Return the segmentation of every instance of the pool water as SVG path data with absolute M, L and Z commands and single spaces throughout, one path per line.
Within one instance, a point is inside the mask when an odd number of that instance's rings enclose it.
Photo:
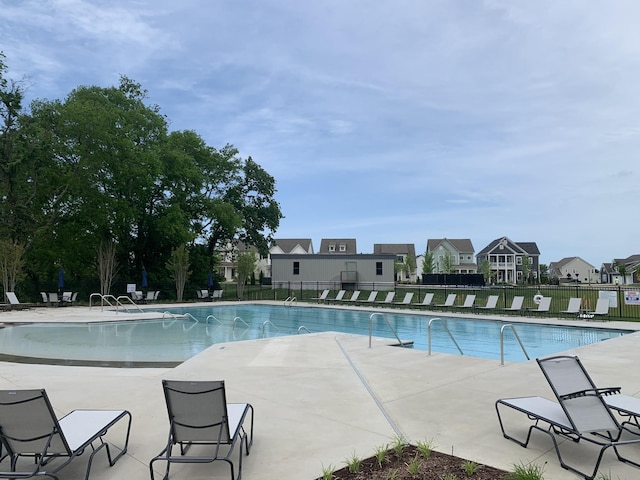
M 57 360 L 63 363 L 78 362 L 118 362 L 125 366 L 139 366 L 149 364 L 176 364 L 188 359 L 214 344 L 267 337 L 331 331 L 368 336 L 371 322 L 373 336 L 389 338 L 392 344 L 396 339 L 386 322 L 392 326 L 402 341 L 412 341 L 414 349 L 427 350 L 429 323 L 436 315 L 392 313 L 376 314 L 370 323 L 371 311 L 329 308 L 291 307 L 238 304 L 229 306 L 183 307 L 168 309 L 174 315 L 190 314 L 188 319 L 166 315 L 164 319 L 95 323 L 59 323 L 20 325 L 0 329 L 0 354 L 10 356 Z M 500 360 L 500 331 L 506 322 L 479 319 L 442 317 L 440 321 L 431 321 L 431 349 L 435 352 L 461 354 L 451 335 L 464 355 Z M 631 332 L 604 328 L 587 328 L 521 323 L 514 323 L 515 328 L 531 359 L 621 336 Z M 526 357 L 512 331 L 506 328 L 504 335 L 504 360 L 513 362 L 524 361 Z M 446 333 L 444 325 L 448 326 L 451 336 Z

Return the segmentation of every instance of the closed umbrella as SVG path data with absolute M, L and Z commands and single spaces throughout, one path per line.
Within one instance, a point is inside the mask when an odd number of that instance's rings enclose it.
M 148 286 L 148 280 L 147 273 L 146 269 L 143 268 L 142 275 L 142 280 L 141 285 L 143 289 L 146 289 Z
M 213 287 L 214 283 L 213 282 L 213 276 L 212 271 L 209 271 L 208 274 L 208 286 L 209 288 Z
M 58 274 L 58 289 L 61 290 L 64 286 L 64 270 L 61 268 L 60 267 Z

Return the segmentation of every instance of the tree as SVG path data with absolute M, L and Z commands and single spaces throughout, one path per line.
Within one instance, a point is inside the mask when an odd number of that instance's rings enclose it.
M 405 262 L 406 267 L 407 271 L 407 276 L 410 278 L 412 274 L 416 269 L 416 258 L 412 255 L 407 255 Z
M 489 284 L 491 281 L 492 273 L 491 262 L 485 257 L 479 266 L 479 269 L 483 276 L 485 283 L 485 284 Z
M 429 274 L 433 273 L 434 269 L 434 260 L 433 253 L 426 251 L 424 255 L 424 258 L 422 268 L 422 273 L 425 274 Z
M 440 269 L 441 273 L 448 274 L 452 273 L 453 268 L 453 264 L 452 257 L 451 253 L 447 251 L 444 256 L 441 265 L 440 264 Z
M 0 241 L 0 273 L 2 276 L 2 284 L 5 293 L 14 291 L 17 284 L 24 276 L 24 260 L 23 256 L 24 250 L 23 246 L 14 241 L 6 240 Z
M 116 257 L 116 249 L 114 243 L 111 241 L 102 240 L 97 249 L 97 267 L 100 284 L 101 295 L 106 295 L 110 294 L 110 291 L 118 271 L 118 267 Z
M 191 274 L 189 260 L 189 253 L 185 245 L 181 245 L 173 250 L 170 258 L 166 265 L 170 276 L 174 280 L 176 287 L 177 299 L 178 303 L 183 301 L 184 288 L 187 281 Z
M 255 253 L 250 251 L 251 252 L 242 252 L 237 255 L 237 293 L 238 299 L 242 299 L 243 292 L 245 284 L 250 275 L 255 272 L 257 261 L 257 257 Z
M 627 265 L 621 262 L 614 262 L 615 270 L 619 273 L 622 278 L 622 283 L 626 285 Z
M 544 264 L 540 264 L 539 266 L 540 272 L 540 282 L 543 283 L 549 283 L 549 277 L 548 272 L 549 270 L 548 265 Z

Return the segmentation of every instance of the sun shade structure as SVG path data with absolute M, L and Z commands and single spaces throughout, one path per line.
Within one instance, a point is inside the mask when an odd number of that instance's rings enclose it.
M 160 454 L 153 458 L 149 464 L 151 479 L 154 480 L 154 464 L 158 461 L 166 461 L 166 469 L 163 479 L 168 479 L 171 463 L 212 463 L 216 461 L 224 461 L 229 465 L 232 480 L 241 478 L 242 468 L 242 446 L 244 442 L 247 456 L 253 441 L 253 406 L 247 403 L 226 403 L 225 381 L 189 381 L 163 380 L 162 384 L 168 411 L 170 426 L 167 444 Z M 213 447 L 210 455 L 187 455 L 189 448 L 196 445 Z M 239 447 L 237 478 L 234 472 L 234 465 L 231 458 L 234 448 L 239 441 Z M 243 427 L 249 413 L 251 418 L 248 431 Z M 179 445 L 179 455 L 175 455 L 172 449 Z
M 10 458 L 10 472 L 0 472 L 0 478 L 18 479 L 42 476 L 57 479 L 60 471 L 83 452 L 91 450 L 85 477 L 89 478 L 92 462 L 95 455 L 104 448 L 111 467 L 127 450 L 131 424 L 131 414 L 125 410 L 75 410 L 58 420 L 55 415 L 45 390 L 0 390 L 0 439 Z M 123 419 L 127 419 L 126 434 L 122 448 L 116 456 L 112 458 L 110 446 L 104 439 L 110 429 Z M 22 457 L 29 457 L 31 461 L 18 466 Z
M 579 359 L 574 356 L 556 356 L 536 360 L 557 398 L 557 402 L 539 396 L 501 399 L 496 402 L 496 409 L 503 436 L 526 448 L 534 430 L 547 434 L 551 439 L 561 466 L 589 480 L 595 478 L 604 453 L 611 447 L 620 461 L 639 467 L 639 463 L 622 455 L 620 447 L 640 443 L 640 438 L 636 434 L 630 440 L 622 440 L 622 434 L 626 431 L 637 433 L 625 428 L 619 423 L 605 400 L 607 394 L 617 398 L 620 387 L 597 388 L 587 373 Z M 592 472 L 586 472 L 566 463 L 561 453 L 559 441 L 565 438 L 578 442 L 582 441 L 600 447 Z M 500 408 L 509 408 L 525 414 L 529 420 L 533 421 L 524 440 L 519 440 L 506 432 Z

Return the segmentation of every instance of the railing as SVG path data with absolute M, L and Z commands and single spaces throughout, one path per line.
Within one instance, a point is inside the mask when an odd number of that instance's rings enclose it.
M 103 295 L 99 293 L 92 293 L 90 296 L 90 302 L 89 307 L 92 308 L 93 298 L 96 297 L 100 298 L 101 302 L 101 311 L 103 311 L 105 302 L 111 307 L 115 309 L 117 314 L 120 306 L 125 312 L 129 311 L 125 305 L 120 301 L 125 299 L 132 305 L 136 307 L 139 312 L 144 312 L 136 303 L 131 300 L 128 296 L 124 295 L 117 297 L 117 298 L 111 294 Z M 111 300 L 115 303 L 111 303 L 110 299 Z
M 276 333 L 279 333 L 280 331 L 278 327 L 269 320 L 265 320 L 267 321 L 263 322 L 261 330 L 261 337 L 264 338 L 265 336 L 265 329 L 267 325 L 271 325 L 276 331 Z
M 301 331 L 306 331 L 308 333 L 313 333 L 305 326 L 302 325 L 298 327 L 297 332 L 299 335 Z
M 289 306 L 289 307 L 295 304 L 297 304 L 297 297 L 293 296 L 287 297 L 284 302 L 284 306 Z
M 223 324 L 223 322 L 216 318 L 214 315 L 211 314 L 207 316 L 205 322 L 208 326 L 209 322 L 209 320 L 214 320 L 217 322 L 221 325 Z
M 373 313 L 370 315 L 369 326 L 369 348 L 372 348 L 373 324 L 373 319 L 377 316 L 381 316 L 391 331 L 398 341 L 399 346 L 406 347 L 406 343 L 401 340 L 393 327 L 382 313 Z
M 236 323 L 239 322 L 243 323 L 247 328 L 249 328 L 249 324 L 240 317 L 239 316 L 235 316 L 232 322 L 232 331 L 235 330 Z
M 530 358 L 523 343 L 520 338 L 515 328 L 512 324 L 506 324 L 501 327 L 500 334 L 500 355 L 501 361 L 500 365 L 504 365 L 504 330 L 509 326 L 513 332 L 515 337 L 520 345 L 521 348 L 527 360 L 531 359 Z
M 465 355 L 462 350 L 452 334 L 451 333 L 445 321 L 438 317 L 429 319 L 428 328 L 428 355 L 431 356 L 431 326 L 434 321 L 439 321 L 457 348 L 461 355 Z

